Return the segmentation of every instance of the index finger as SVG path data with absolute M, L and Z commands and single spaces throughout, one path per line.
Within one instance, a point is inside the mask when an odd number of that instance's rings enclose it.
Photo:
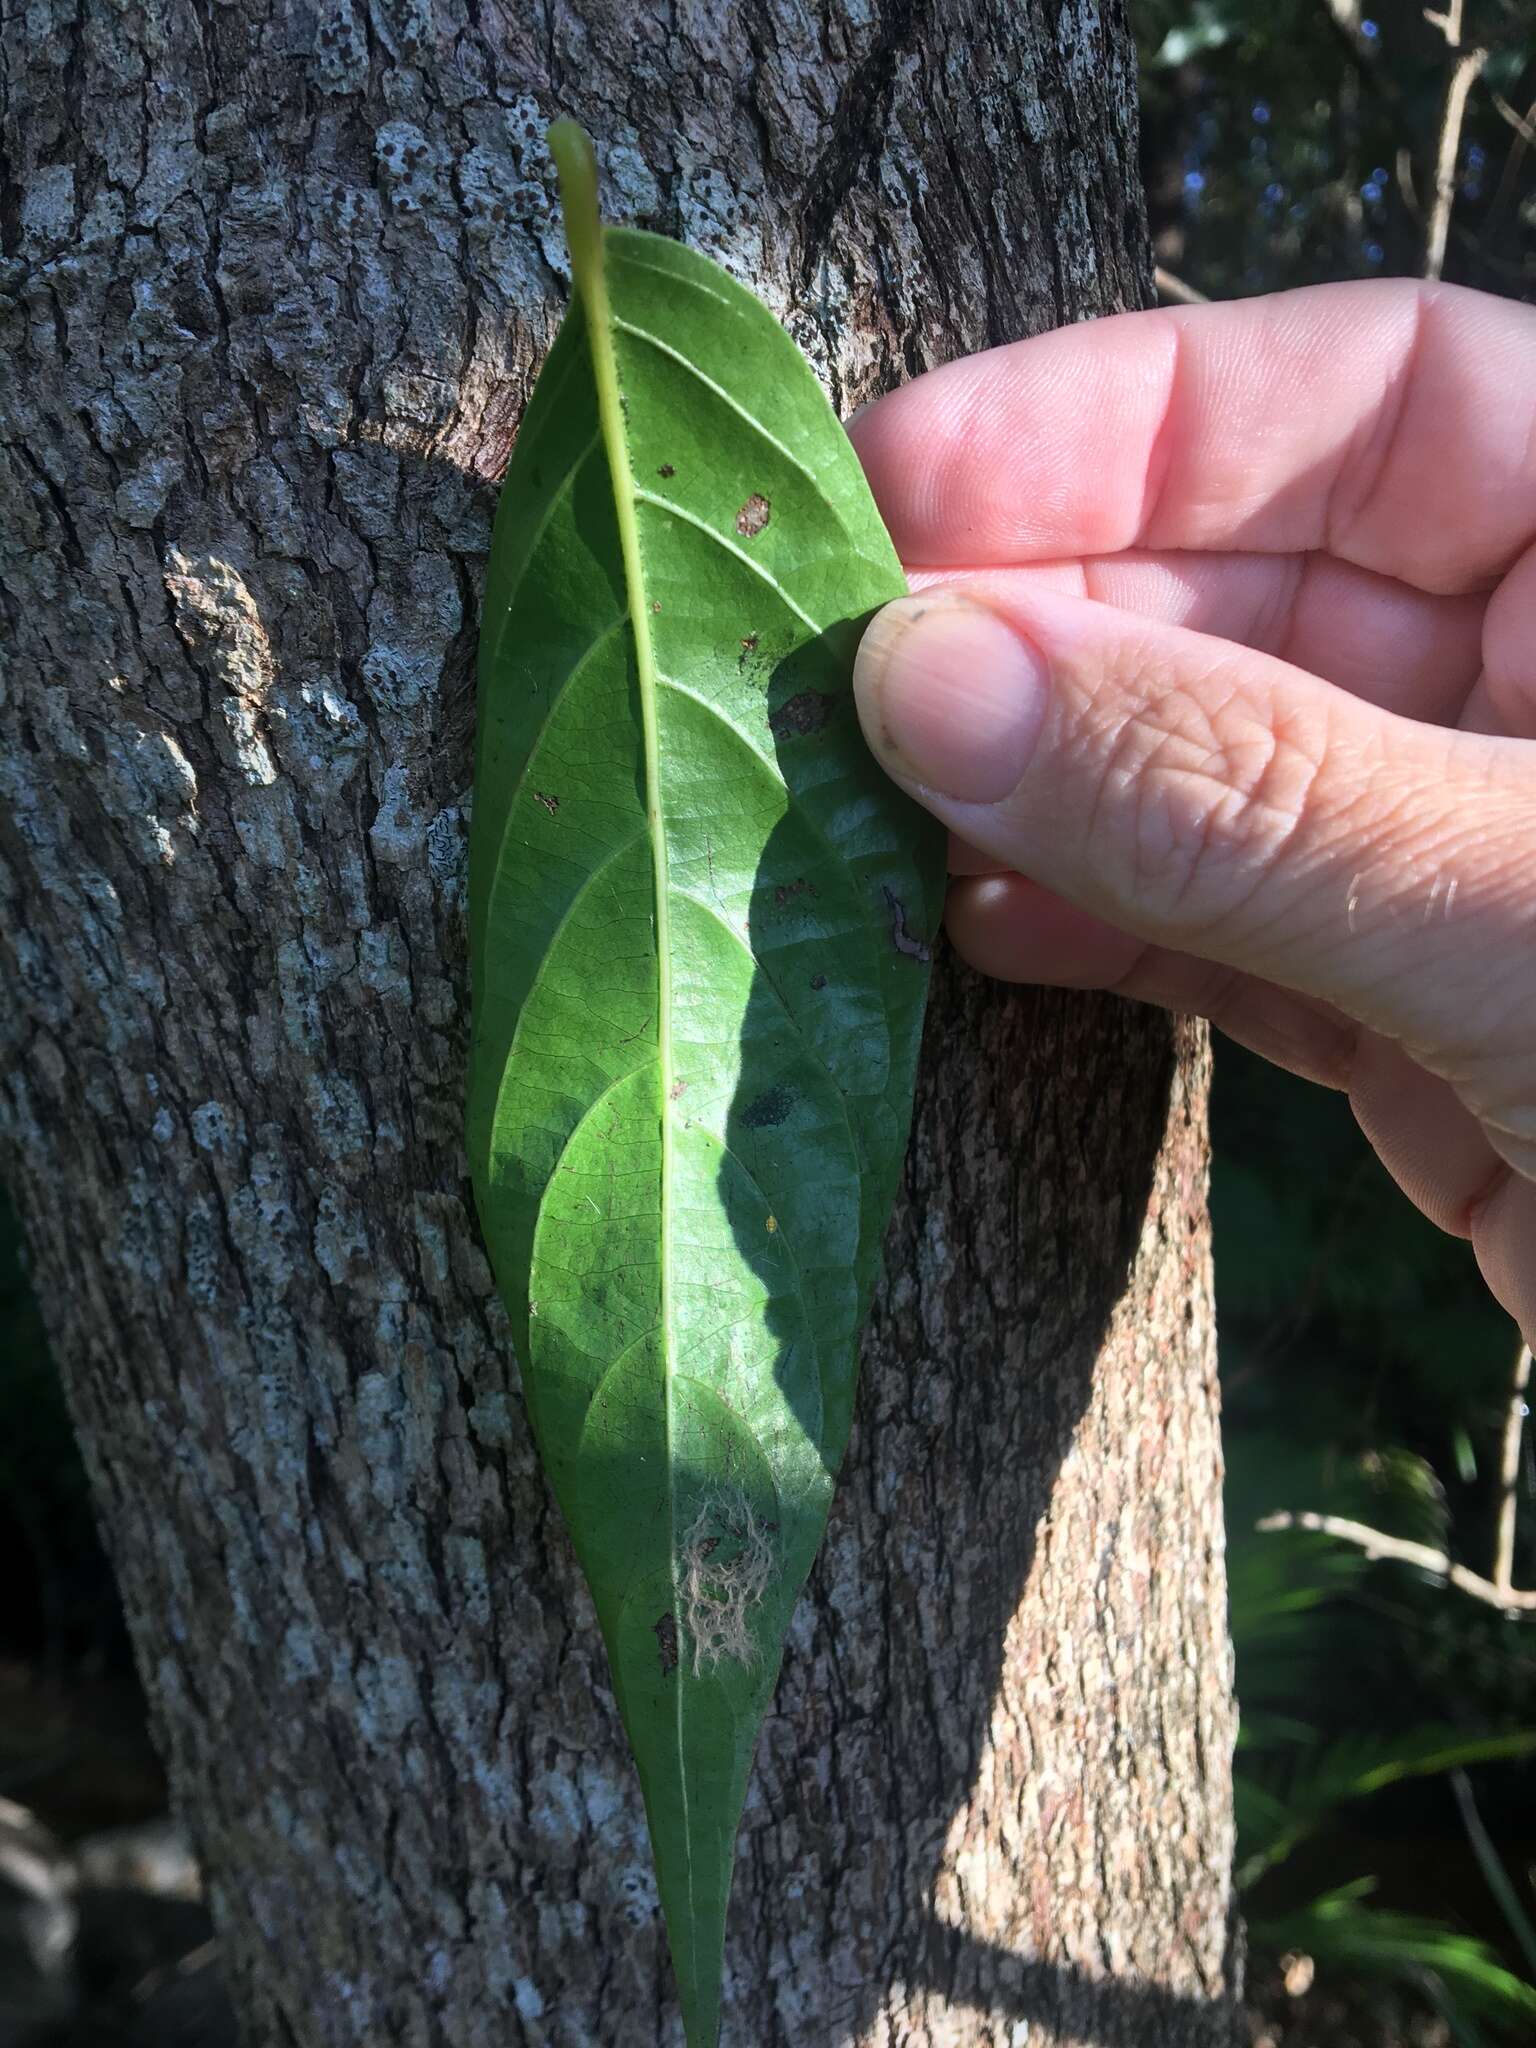
M 1433 592 L 1462 592 L 1492 584 L 1536 536 L 1536 310 L 1467 290 L 1402 280 L 1312 287 L 1274 297 L 1115 316 L 989 351 L 926 374 L 862 413 L 851 432 L 899 552 L 910 565 L 971 567 L 1117 554 L 1129 548 L 1294 553 L 1318 550 Z

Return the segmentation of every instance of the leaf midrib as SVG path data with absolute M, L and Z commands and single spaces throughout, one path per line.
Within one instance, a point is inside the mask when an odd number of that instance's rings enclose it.
M 658 689 L 637 512 L 637 489 L 626 431 L 605 265 L 605 231 L 597 217 L 595 163 L 590 166 L 590 186 L 576 201 L 585 216 L 578 231 L 568 211 L 568 236 L 575 282 L 584 306 L 602 438 L 608 461 L 635 654 L 641 717 L 647 831 L 650 837 L 654 886 L 653 922 L 657 959 L 657 1107 L 660 1143 L 658 1308 L 667 1488 L 669 1570 L 677 1613 L 677 1526 L 674 1451 L 675 1433 L 671 1290 L 673 1182 L 672 1088 L 673 1072 L 668 854 L 661 800 Z M 675 1697 L 678 1779 L 688 1892 L 689 1937 L 695 1948 L 691 1976 L 698 1978 L 697 1936 L 699 1921 L 695 1898 L 690 1805 L 683 1723 L 685 1689 L 679 1677 Z

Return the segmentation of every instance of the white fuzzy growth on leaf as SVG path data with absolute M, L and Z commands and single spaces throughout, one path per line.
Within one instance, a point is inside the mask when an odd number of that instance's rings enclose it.
M 705 1675 L 725 1660 L 748 1667 L 757 1661 L 757 1645 L 749 1627 L 749 1617 L 761 1605 L 777 1570 L 777 1552 L 770 1528 L 759 1520 L 744 1492 L 734 1485 L 712 1489 L 705 1497 L 680 1546 L 678 1580 L 682 1620 L 692 1645 L 694 1676 Z

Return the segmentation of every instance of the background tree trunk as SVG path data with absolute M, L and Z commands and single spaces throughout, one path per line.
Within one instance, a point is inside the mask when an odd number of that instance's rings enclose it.
M 535 1465 L 467 1193 L 460 1138 L 465 1019 L 463 880 L 476 600 L 494 494 L 566 274 L 541 128 L 572 112 L 598 135 L 612 213 L 693 241 L 763 291 L 846 407 L 941 358 L 1147 297 L 1131 48 L 1119 7 L 1088 0 L 549 0 L 35 1 L 3 25 L 0 905 L 4 1143 L 176 1793 L 203 1855 L 249 2042 L 327 2048 L 678 2042 L 640 1812 L 588 1606 Z M 1231 2037 L 1229 1690 L 1204 1192 L 1203 1041 L 1151 1014 L 985 987 L 947 966 L 938 974 L 921 1107 L 840 1506 L 792 1640 L 742 1837 L 725 2034 L 733 2048 L 1224 2043 Z

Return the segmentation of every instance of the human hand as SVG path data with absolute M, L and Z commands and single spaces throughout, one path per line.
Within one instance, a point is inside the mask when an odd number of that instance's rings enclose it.
M 1472 1241 L 1488 1285 L 1529 1337 L 1536 1331 L 1536 312 L 1464 290 L 1382 282 L 1316 288 L 1267 299 L 1122 316 L 992 351 L 927 374 L 861 414 L 852 434 L 916 594 L 880 612 L 861 645 L 855 683 L 867 738 L 889 773 L 952 829 L 949 936 L 972 965 L 1005 979 L 1098 989 L 1199 1014 L 1282 1066 L 1348 1092 L 1358 1120 L 1390 1172 L 1429 1218 Z

